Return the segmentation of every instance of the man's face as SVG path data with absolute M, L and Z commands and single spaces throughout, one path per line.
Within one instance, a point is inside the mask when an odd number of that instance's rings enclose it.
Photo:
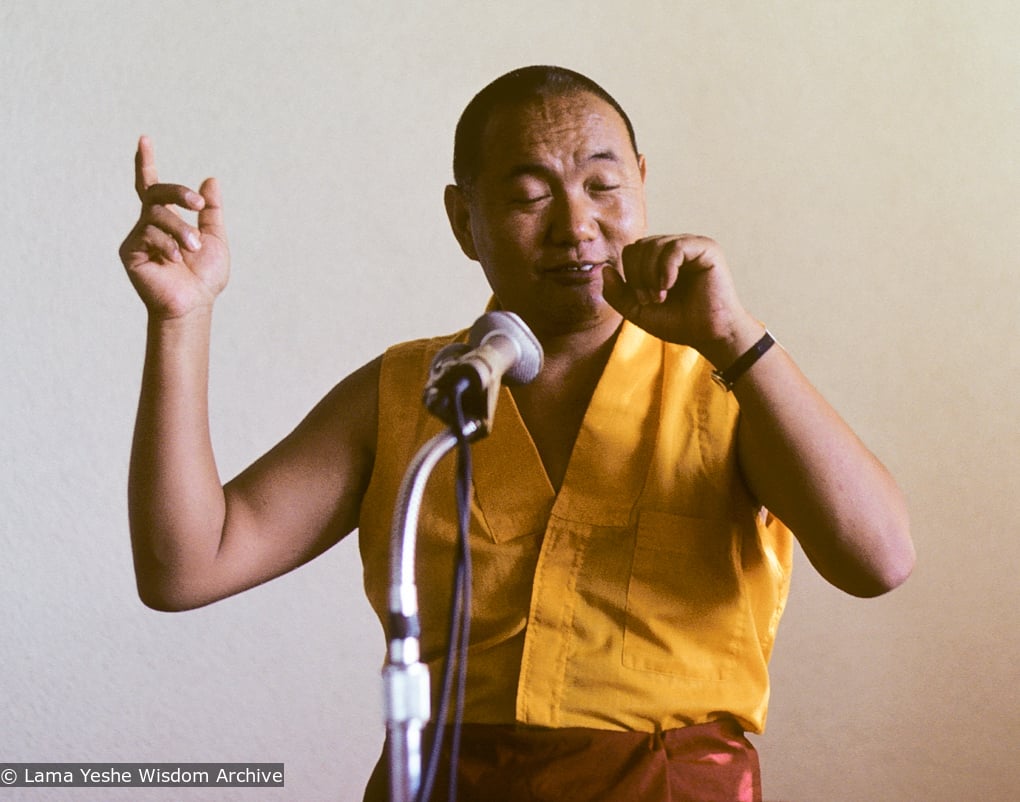
M 589 93 L 575 93 L 564 96 L 540 98 L 496 112 L 488 123 L 482 145 L 481 172 L 473 188 L 466 193 L 448 189 L 447 204 L 454 230 L 466 254 L 480 263 L 501 306 L 520 315 L 538 334 L 563 334 L 618 322 L 618 314 L 603 300 L 601 270 L 606 264 L 619 270 L 622 248 L 645 234 L 644 160 L 635 156 L 624 121 L 610 105 Z

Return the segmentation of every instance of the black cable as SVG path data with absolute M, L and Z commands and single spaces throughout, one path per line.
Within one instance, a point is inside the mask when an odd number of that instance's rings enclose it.
M 433 720 L 435 724 L 433 738 L 426 767 L 420 788 L 418 802 L 426 802 L 430 799 L 438 767 L 446 720 L 448 716 L 450 699 L 452 695 L 453 670 L 457 660 L 461 613 L 460 609 L 461 599 L 460 593 L 462 565 L 457 555 L 452 591 L 452 603 L 449 623 L 447 647 L 439 700 Z
M 458 510 L 458 542 L 456 551 L 447 647 L 439 701 L 436 712 L 434 734 L 418 797 L 418 802 L 427 802 L 431 795 L 436 777 L 453 688 L 454 667 L 458 668 L 455 708 L 451 741 L 451 769 L 448 796 L 451 801 L 456 799 L 456 768 L 459 751 L 461 724 L 463 717 L 469 632 L 471 611 L 471 566 L 469 540 L 470 503 L 473 473 L 469 441 L 465 431 L 462 397 L 468 386 L 466 382 L 458 382 L 453 389 L 453 406 L 456 417 L 456 426 L 452 427 L 458 442 L 458 466 L 456 486 L 456 498 Z
M 458 562 L 460 566 L 461 628 L 459 642 L 457 695 L 452 736 L 451 740 L 449 800 L 456 800 L 457 770 L 465 701 L 471 613 L 471 597 L 472 571 L 469 536 L 472 478 L 472 458 L 469 440 L 465 433 L 466 423 L 464 417 L 460 393 L 455 398 L 456 404 L 458 451 L 457 500 L 459 515 L 458 533 L 459 537 Z

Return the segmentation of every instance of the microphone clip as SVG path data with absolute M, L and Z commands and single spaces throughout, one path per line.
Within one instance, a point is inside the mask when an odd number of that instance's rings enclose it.
M 498 397 L 499 383 L 484 384 L 477 369 L 462 358 L 474 350 L 466 343 L 454 343 L 443 348 L 433 360 L 422 400 L 427 410 L 455 431 L 459 425 L 455 401 L 459 393 L 463 422 L 471 432 L 468 439 L 473 440 L 484 438 L 490 432 Z
M 475 439 L 486 436 L 491 429 L 501 384 L 524 384 L 533 380 L 542 369 L 543 353 L 540 343 L 521 318 L 512 312 L 492 311 L 477 319 L 468 333 L 467 343 L 453 343 L 440 350 L 433 360 L 423 399 L 427 409 L 454 429 L 458 426 L 457 406 L 455 402 L 459 395 L 464 426 L 470 429 Z

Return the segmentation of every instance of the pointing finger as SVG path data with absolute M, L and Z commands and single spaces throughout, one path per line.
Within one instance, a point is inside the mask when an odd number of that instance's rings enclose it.
M 143 196 L 148 188 L 158 182 L 158 175 L 155 164 L 154 153 L 151 141 L 147 136 L 142 136 L 139 140 L 135 156 L 135 187 L 140 199 L 144 200 Z
M 140 199 L 145 205 L 162 204 L 172 204 L 196 211 L 204 206 L 204 198 L 198 193 L 185 186 L 177 184 L 160 184 L 154 156 L 154 149 L 148 136 L 141 136 L 135 156 L 135 188 Z

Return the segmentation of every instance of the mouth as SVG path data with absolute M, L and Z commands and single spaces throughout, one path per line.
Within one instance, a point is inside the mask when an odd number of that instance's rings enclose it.
M 600 276 L 602 267 L 610 265 L 608 261 L 595 262 L 593 261 L 574 261 L 558 264 L 546 269 L 542 272 L 554 278 L 581 279 L 593 276 Z

